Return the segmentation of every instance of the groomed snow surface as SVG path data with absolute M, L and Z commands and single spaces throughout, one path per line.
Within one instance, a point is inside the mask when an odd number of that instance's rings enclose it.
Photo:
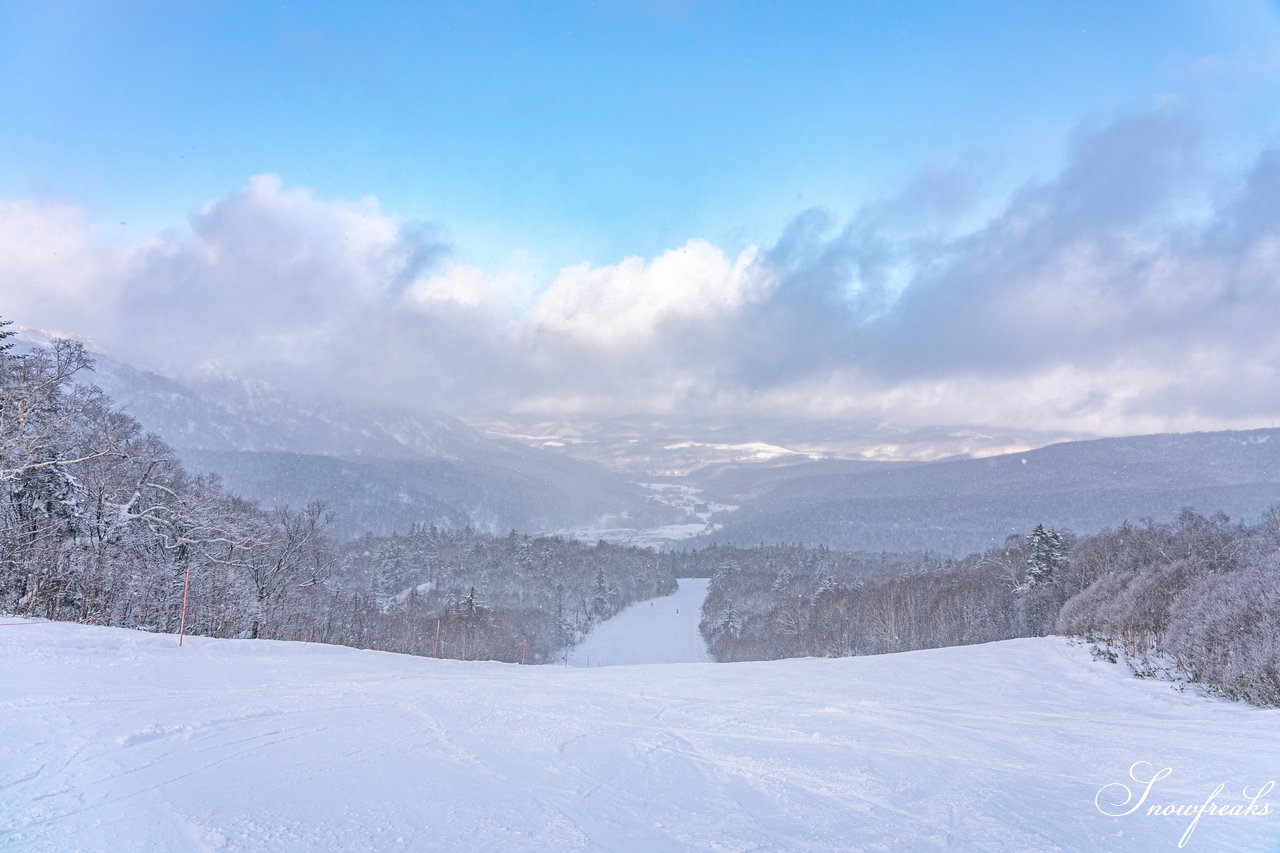
M 1199 804 L 1222 782 L 1218 803 L 1243 804 L 1242 791 L 1280 777 L 1280 714 L 1177 692 L 1166 683 L 1138 680 L 1061 639 L 1035 639 L 877 657 L 728 664 L 698 663 L 580 668 L 444 661 L 299 643 L 189 638 L 181 649 L 173 636 L 88 626 L 33 624 L 0 628 L 0 850 L 9 851 L 748 851 L 1174 851 L 1191 818 L 1102 814 L 1094 804 L 1100 787 L 1128 780 L 1129 767 L 1142 760 L 1173 771 L 1152 790 L 1148 803 Z M 1267 817 L 1204 816 L 1183 849 L 1260 851 L 1280 849 L 1280 794 L 1259 801 L 1276 803 Z
M 678 579 L 678 591 L 670 596 L 637 603 L 598 625 L 585 639 L 568 652 L 567 663 L 572 666 L 603 666 L 648 663 L 685 663 L 708 662 L 712 660 L 698 627 L 709 580 L 704 579 Z

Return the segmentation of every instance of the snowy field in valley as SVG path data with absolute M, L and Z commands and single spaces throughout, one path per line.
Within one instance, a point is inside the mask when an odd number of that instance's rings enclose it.
M 605 666 L 626 664 L 707 662 L 711 659 L 698 626 L 709 580 L 704 578 L 679 579 L 679 590 L 673 595 L 634 604 L 612 618 L 602 623 L 578 645 L 569 651 L 568 664 L 575 666 Z
M 701 496 L 701 489 L 684 484 L 664 482 L 644 482 L 636 484 L 654 492 L 652 498 L 658 502 L 678 509 L 685 513 L 685 522 L 646 528 L 621 527 L 596 525 L 558 531 L 561 535 L 587 542 L 601 540 L 615 544 L 654 548 L 660 550 L 675 543 L 718 530 L 723 526 L 711 520 L 714 515 L 736 511 L 740 507 L 708 501 Z
M 1243 792 L 1280 776 L 1280 714 L 1177 692 L 1167 684 L 1136 679 L 1061 639 L 1036 639 L 876 657 L 727 664 L 697 663 L 582 668 L 445 661 L 298 643 L 190 638 L 182 649 L 172 636 L 97 627 L 43 624 L 0 628 L 0 850 L 9 851 L 691 851 L 1174 851 L 1191 818 L 1101 814 L 1094 802 L 1102 786 L 1126 781 L 1135 761 L 1173 769 L 1151 792 L 1148 804 L 1199 804 L 1222 782 L 1218 803 L 1241 804 Z M 1207 851 L 1263 851 L 1280 849 L 1279 802 L 1266 817 L 1205 816 L 1183 849 Z

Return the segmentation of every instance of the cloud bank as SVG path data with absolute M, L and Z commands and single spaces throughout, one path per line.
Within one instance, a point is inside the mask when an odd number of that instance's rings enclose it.
M 23 199 L 0 203 L 0 313 L 26 326 L 79 335 L 134 364 L 174 374 L 206 372 L 263 373 L 301 388 L 367 402 L 397 401 L 454 412 L 869 416 L 905 423 L 966 423 L 1107 432 L 1270 425 L 1280 412 L 1280 151 L 1267 150 L 1241 175 L 1209 171 L 1195 124 L 1161 109 L 1076 134 L 1059 175 L 1021 187 L 981 224 L 958 236 L 946 228 L 978 192 L 970 175 L 957 165 L 928 168 L 897 196 L 867 205 L 843 223 L 818 210 L 799 214 L 774 244 L 730 254 L 700 238 L 655 257 L 566 268 L 540 289 L 517 272 L 487 271 L 459 264 L 436 232 L 404 222 L 369 199 L 353 203 L 321 200 L 268 174 L 205 206 L 183 227 L 125 246 L 102 239 L 82 208 Z

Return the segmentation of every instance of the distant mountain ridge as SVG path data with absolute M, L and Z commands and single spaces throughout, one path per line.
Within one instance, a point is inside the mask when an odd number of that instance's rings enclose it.
M 100 386 L 126 411 L 173 446 L 192 471 L 219 473 L 229 489 L 270 505 L 297 505 L 322 498 L 338 513 L 334 531 L 341 536 L 403 531 L 415 523 L 452 527 L 468 525 L 497 534 L 511 529 L 535 533 L 604 523 L 661 524 L 681 519 L 678 513 L 653 501 L 648 492 L 619 475 L 555 453 L 486 438 L 457 419 L 438 414 L 422 415 L 302 401 L 270 385 L 224 378 L 177 381 L 97 355 L 95 371 L 85 380 Z
M 260 382 L 223 378 L 177 381 L 97 355 L 92 379 L 119 403 L 174 446 L 216 451 L 288 452 L 323 456 L 458 460 L 492 450 L 495 444 L 459 421 L 442 415 L 420 416 L 397 412 L 381 412 L 335 403 L 319 404 L 294 398 L 283 389 Z
M 1030 451 L 978 459 L 961 459 L 891 467 L 820 462 L 753 472 L 746 466 L 719 466 L 702 470 L 691 478 L 712 498 L 741 506 L 737 512 L 715 518 L 724 525 L 720 531 L 695 541 L 743 544 L 784 541 L 817 544 L 849 550 L 934 551 L 963 554 L 998 543 L 1011 534 L 1024 534 L 1039 522 L 1084 533 L 1144 518 L 1169 519 L 1186 505 L 1203 512 L 1223 511 L 1234 518 L 1255 518 L 1280 499 L 1280 429 L 1155 435 L 1065 442 Z
M 1280 499 L 1280 429 L 1158 435 L 1059 442 L 1032 450 L 973 458 L 888 462 L 857 458 L 822 458 L 822 440 L 837 440 L 836 452 L 882 440 L 917 453 L 970 446 L 973 453 L 991 453 L 1016 436 L 939 428 L 910 431 L 868 422 L 802 424 L 774 420 L 753 431 L 750 424 L 624 419 L 596 422 L 488 421 L 490 434 L 511 435 L 512 441 L 486 437 L 456 418 L 298 401 L 270 386 L 227 379 L 176 381 L 101 357 L 92 378 L 125 409 L 175 447 L 193 471 L 220 473 L 230 489 L 272 506 L 324 499 L 339 513 L 335 532 L 342 536 L 403 531 L 416 522 L 454 528 L 468 524 L 487 532 L 657 528 L 696 521 L 674 507 L 662 505 L 628 477 L 666 467 L 690 467 L 691 473 L 652 478 L 694 486 L 708 503 L 740 507 L 711 517 L 720 527 L 681 545 L 792 542 L 863 551 L 934 551 L 959 555 L 997 544 L 1010 534 L 1023 535 L 1038 523 L 1089 533 L 1130 520 L 1171 518 L 1185 505 L 1203 512 L 1225 511 L 1234 518 L 1254 518 Z M 804 454 L 770 442 L 783 434 L 803 439 Z
M 868 418 L 822 419 L 779 417 L 736 419 L 710 417 L 640 416 L 575 419 L 571 422 L 530 416 L 510 415 L 467 419 L 469 424 L 488 436 L 520 442 L 531 447 L 553 449 L 573 457 L 636 476 L 687 476 L 709 465 L 834 460 L 869 462 L 931 461 L 949 457 L 987 456 L 1044 446 L 1054 442 L 1092 437 L 1078 432 L 991 429 L 960 426 L 903 427 Z

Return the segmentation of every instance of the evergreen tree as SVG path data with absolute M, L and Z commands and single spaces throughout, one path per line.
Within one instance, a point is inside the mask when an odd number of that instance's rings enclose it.
M 385 610 L 400 592 L 410 585 L 404 551 L 398 537 L 393 537 L 380 551 L 373 584 L 373 589 L 381 606 Z
M 593 614 L 601 619 L 608 616 L 611 610 L 611 605 L 609 595 L 609 585 L 602 566 L 597 566 L 591 609 Z
M 834 578 L 824 565 L 819 570 L 816 580 L 816 587 L 812 597 L 816 603 L 823 595 L 836 589 L 838 585 Z
M 716 589 L 722 586 L 728 579 L 736 574 L 739 570 L 739 566 L 736 560 L 731 557 L 722 564 L 718 565 L 711 576 L 709 584 L 709 588 Z
M 460 602 L 458 608 L 463 615 L 470 617 L 475 615 L 483 605 L 478 601 L 476 586 L 471 586 L 467 594 Z
M 13 320 L 0 320 L 0 360 L 16 358 L 11 352 L 15 342 L 11 340 L 16 334 L 16 332 L 6 327 L 13 325 Z
M 788 589 L 793 577 L 791 571 L 787 568 L 783 568 L 774 581 L 771 587 L 771 591 L 775 593 L 783 593 Z
M 722 634 L 727 634 L 735 636 L 739 633 L 741 626 L 740 618 L 737 609 L 731 605 L 723 614 L 721 619 L 717 626 L 717 631 Z
M 563 584 L 556 584 L 554 613 L 556 636 L 556 644 L 560 647 L 568 647 L 574 640 L 574 629 L 568 618 L 565 605 L 565 593 Z
M 1057 531 L 1052 529 L 1046 530 L 1041 523 L 1037 525 L 1028 537 L 1029 552 L 1027 559 L 1025 582 L 1020 586 L 1023 591 L 1033 589 L 1054 582 L 1057 575 L 1066 563 L 1066 547 L 1063 538 Z

